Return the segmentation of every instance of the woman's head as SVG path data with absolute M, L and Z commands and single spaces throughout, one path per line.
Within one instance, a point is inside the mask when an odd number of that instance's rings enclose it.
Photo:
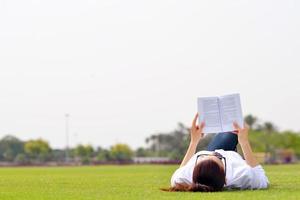
M 193 184 L 192 186 L 194 187 L 193 191 L 220 191 L 223 189 L 225 182 L 225 172 L 224 167 L 221 160 L 218 158 L 214 156 L 204 156 L 206 157 L 202 159 L 197 162 L 193 172 Z
M 225 167 L 222 162 L 218 157 L 213 154 L 211 155 L 201 156 L 198 160 L 197 158 L 196 164 L 193 171 L 193 182 L 191 185 L 185 184 L 177 184 L 173 187 L 166 189 L 161 189 L 164 191 L 179 191 L 202 192 L 209 192 L 220 191 L 223 189 L 225 182 Z

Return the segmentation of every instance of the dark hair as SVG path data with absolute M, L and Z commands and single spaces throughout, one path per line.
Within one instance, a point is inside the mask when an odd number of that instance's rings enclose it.
M 220 191 L 223 189 L 225 182 L 225 175 L 224 168 L 223 168 L 217 163 L 213 160 L 209 159 L 207 159 L 200 162 L 200 163 L 195 166 L 193 173 L 193 182 L 196 183 L 204 185 L 209 187 L 214 191 Z
M 191 185 L 185 184 L 177 184 L 175 185 L 177 186 L 166 189 L 161 189 L 164 191 L 180 191 L 201 192 L 211 192 L 220 191 L 223 189 L 225 182 L 225 173 L 223 168 L 217 163 L 213 160 L 209 159 L 206 159 L 197 164 L 194 169 L 193 174 L 193 182 Z

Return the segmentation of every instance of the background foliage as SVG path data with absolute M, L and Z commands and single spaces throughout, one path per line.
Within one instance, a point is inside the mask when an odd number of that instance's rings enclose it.
M 17 164 L 37 164 L 47 162 L 71 162 L 83 164 L 87 164 L 101 162 L 132 162 L 134 157 L 167 157 L 174 161 L 182 159 L 189 144 L 189 128 L 182 123 L 178 123 L 176 128 L 173 131 L 156 133 L 151 135 L 145 139 L 146 146 L 137 148 L 134 152 L 127 144 L 116 144 L 107 149 L 100 147 L 94 148 L 93 146 L 80 144 L 74 148 L 68 149 L 52 149 L 48 142 L 42 139 L 23 141 L 11 135 L 4 136 L 0 141 L 0 161 L 5 162 L 11 162 Z M 275 155 L 277 150 L 283 150 L 292 151 L 296 156 L 300 157 L 300 134 L 292 131 L 279 131 L 276 125 L 270 122 L 260 122 L 257 117 L 248 114 L 245 118 L 246 123 L 249 124 L 250 128 L 249 138 L 254 152 L 265 152 L 266 154 Z M 197 150 L 201 150 L 205 149 L 210 141 L 214 136 L 214 134 L 208 134 L 200 143 Z

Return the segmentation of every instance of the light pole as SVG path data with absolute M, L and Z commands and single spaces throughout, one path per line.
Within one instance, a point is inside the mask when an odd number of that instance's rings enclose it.
M 69 114 L 65 114 L 65 132 L 66 142 L 65 157 L 65 162 L 68 162 L 69 160 L 69 119 L 70 115 Z

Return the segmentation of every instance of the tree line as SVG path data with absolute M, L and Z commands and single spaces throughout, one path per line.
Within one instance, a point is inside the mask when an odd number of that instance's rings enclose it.
M 46 162 L 83 164 L 112 163 L 125 163 L 132 162 L 134 157 L 167 157 L 174 161 L 178 161 L 182 159 L 189 144 L 189 127 L 179 122 L 173 131 L 154 133 L 145 139 L 146 146 L 132 150 L 127 144 L 116 144 L 108 148 L 99 147 L 95 148 L 93 146 L 80 144 L 73 148 L 67 149 L 52 149 L 48 142 L 42 139 L 23 141 L 14 136 L 8 135 L 3 137 L 0 141 L 0 161 L 5 162 L 23 165 L 38 164 L 42 164 Z M 277 149 L 282 149 L 292 151 L 296 156 L 300 157 L 300 134 L 292 131 L 279 131 L 276 125 L 270 122 L 263 122 L 253 115 L 247 115 L 244 120 L 250 127 L 249 139 L 255 152 L 263 152 L 267 154 L 275 155 Z M 204 150 L 210 141 L 214 136 L 214 134 L 209 134 L 199 143 L 198 150 Z
M 300 133 L 288 130 L 286 131 L 279 131 L 278 127 L 274 123 L 267 121 L 263 121 L 253 115 L 249 114 L 244 119 L 246 123 L 250 126 L 249 137 L 250 142 L 253 148 L 253 152 L 262 152 L 266 154 L 264 155 L 269 155 L 270 159 L 275 159 L 278 149 L 289 153 L 293 152 L 292 153 L 300 159 Z M 141 156 L 147 156 L 152 155 L 169 157 L 173 159 L 182 159 L 188 147 L 189 143 L 189 133 L 190 129 L 181 123 L 178 123 L 177 128 L 174 130 L 166 133 L 166 132 L 157 133 L 152 135 L 146 139 L 146 143 L 148 144 L 148 148 L 139 148 L 137 152 Z M 208 134 L 200 143 L 198 146 L 198 150 L 202 150 L 206 148 L 208 144 L 215 134 Z M 273 162 L 269 160 L 268 162 Z
M 95 149 L 95 148 L 90 145 L 86 145 L 78 144 L 75 148 L 65 149 L 52 149 L 48 142 L 42 139 L 31 140 L 27 141 L 23 141 L 14 136 L 8 135 L 3 137 L 0 141 L 0 161 L 22 165 L 29 165 L 33 164 L 35 165 L 42 164 L 48 162 L 52 162 L 65 164 L 67 163 L 82 164 L 116 162 L 131 162 L 134 155 L 134 153 L 128 145 L 124 144 L 119 144 L 113 145 L 110 149 L 106 149 L 99 147 Z

